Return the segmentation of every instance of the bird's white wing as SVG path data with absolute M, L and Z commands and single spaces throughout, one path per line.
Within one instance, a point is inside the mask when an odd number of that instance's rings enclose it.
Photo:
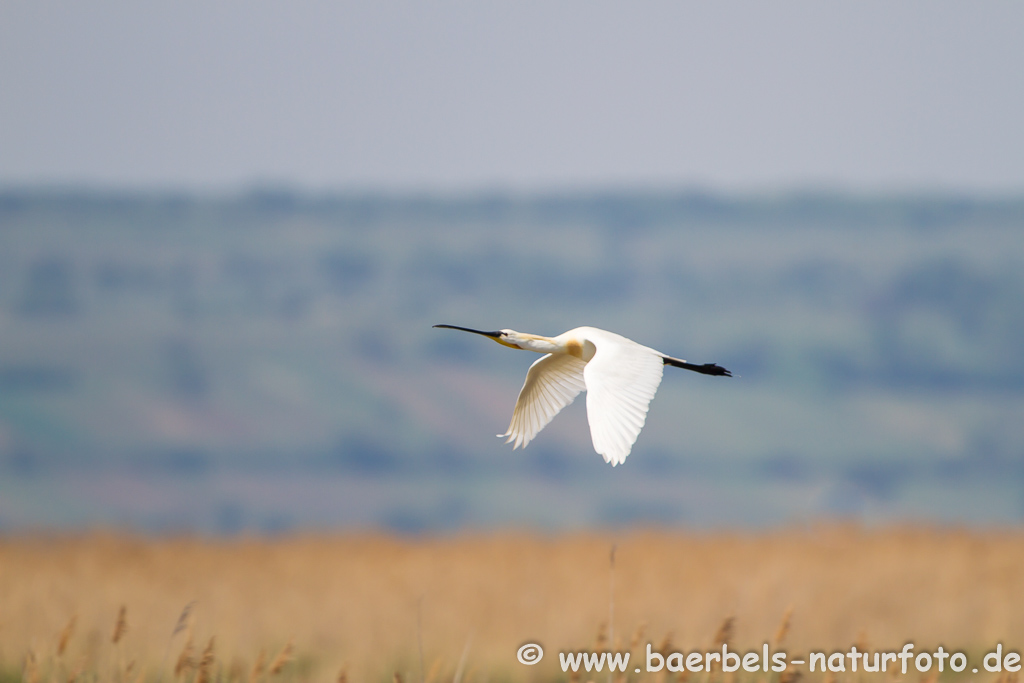
M 517 401 L 508 431 L 498 437 L 507 437 L 506 443 L 515 442 L 514 448 L 524 447 L 566 406 L 570 404 L 585 387 L 583 374 L 587 363 L 570 355 L 558 354 L 547 354 L 531 365 Z
M 590 339 L 596 346 L 596 354 L 585 367 L 584 376 L 587 393 L 587 412 L 594 448 L 608 462 L 614 466 L 624 462 L 644 425 L 649 405 L 661 382 L 664 365 L 662 358 L 657 352 L 618 335 L 606 333 L 600 337 Z

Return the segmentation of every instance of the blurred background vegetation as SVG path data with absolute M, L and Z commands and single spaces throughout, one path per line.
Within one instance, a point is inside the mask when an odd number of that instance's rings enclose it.
M 872 521 L 1017 522 L 1024 510 L 1024 200 L 937 196 L 860 196 L 822 193 L 740 196 L 687 192 L 602 192 L 548 195 L 314 195 L 269 188 L 235 195 L 8 189 L 0 194 L 0 530 L 113 525 L 149 531 L 284 531 L 294 528 L 383 528 L 408 532 L 520 526 L 560 529 L 642 523 L 756 527 L 826 517 Z M 492 435 L 504 432 L 532 354 L 513 352 L 479 338 L 430 328 L 435 322 L 553 335 L 582 324 L 610 329 L 679 358 L 723 364 L 737 376 L 729 380 L 668 371 L 629 461 L 614 470 L 592 451 L 582 399 L 555 420 L 525 451 L 514 451 Z

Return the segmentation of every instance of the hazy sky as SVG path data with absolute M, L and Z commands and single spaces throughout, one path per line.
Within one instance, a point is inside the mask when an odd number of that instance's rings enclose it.
M 519 189 L 696 184 L 724 190 L 770 190 L 811 184 L 863 189 L 950 188 L 1001 192 L 1024 190 L 1024 3 L 923 1 L 789 2 L 529 2 L 288 2 L 207 0 L 54 2 L 10 0 L 0 3 L 0 182 L 235 188 L 258 181 L 312 188 Z

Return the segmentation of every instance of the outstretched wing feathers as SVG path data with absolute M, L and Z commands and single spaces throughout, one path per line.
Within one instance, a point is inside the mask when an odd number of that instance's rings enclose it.
M 594 449 L 613 466 L 624 462 L 644 425 L 649 406 L 662 380 L 664 361 L 662 354 L 621 336 L 594 328 L 578 328 L 595 350 L 589 362 L 568 354 L 547 354 L 531 365 L 517 401 L 508 431 L 501 435 L 516 448 L 524 447 L 566 406 L 583 390 L 587 390 L 587 412 Z
M 497 436 L 506 438 L 506 443 L 514 442 L 514 448 L 525 447 L 563 408 L 571 403 L 579 393 L 585 389 L 584 376 L 585 362 L 573 356 L 561 354 L 547 354 L 532 364 L 518 398 L 507 433 Z
M 661 355 L 651 349 L 616 335 L 612 335 L 606 340 L 595 339 L 596 354 L 583 370 L 587 392 L 587 412 L 594 448 L 613 466 L 624 462 L 644 425 L 649 406 L 661 382 L 664 364 Z

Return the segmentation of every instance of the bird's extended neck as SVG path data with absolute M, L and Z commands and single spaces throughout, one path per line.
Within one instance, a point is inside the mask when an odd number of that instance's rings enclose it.
M 573 356 L 588 363 L 596 353 L 596 346 L 583 335 L 578 334 L 578 330 L 571 330 L 554 338 L 543 338 L 549 345 L 548 350 L 542 351 L 546 353 L 561 353 Z
M 545 354 L 550 353 L 563 353 L 567 352 L 555 339 L 538 335 L 534 335 L 525 333 L 517 333 L 514 339 L 510 339 L 517 347 L 521 349 Z

